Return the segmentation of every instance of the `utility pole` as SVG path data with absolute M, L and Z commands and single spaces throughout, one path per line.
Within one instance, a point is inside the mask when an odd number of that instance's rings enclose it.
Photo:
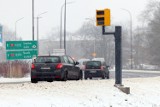
M 34 0 L 32 0 L 32 40 L 34 40 Z
M 23 17 L 19 19 L 15 22 L 15 41 L 17 37 L 17 23 L 25 17 Z
M 39 54 L 39 48 L 40 50 L 39 45 L 39 19 L 43 17 L 39 17 L 42 15 L 48 12 L 42 12 L 44 13 L 39 13 L 41 14 L 37 15 L 36 20 L 37 18 L 37 37 L 38 49 L 38 56 Z
M 66 0 L 65 1 L 65 5 L 64 18 L 64 44 L 65 54 L 66 56 Z

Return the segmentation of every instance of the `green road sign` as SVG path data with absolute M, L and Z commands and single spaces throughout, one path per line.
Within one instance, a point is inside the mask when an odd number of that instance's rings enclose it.
M 37 50 L 26 50 L 24 51 L 7 51 L 6 55 L 7 59 L 7 60 L 11 60 L 24 59 L 31 59 L 36 56 L 37 56 L 37 52 L 38 54 Z
M 6 50 L 21 50 L 19 49 L 23 50 L 26 49 L 24 50 L 29 49 L 37 49 L 37 41 L 6 41 Z

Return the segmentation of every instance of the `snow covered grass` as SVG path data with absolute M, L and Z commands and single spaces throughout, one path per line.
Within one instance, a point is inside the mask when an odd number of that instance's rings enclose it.
M 130 87 L 131 92 L 132 93 L 128 95 L 122 92 L 114 86 L 115 79 L 103 80 L 99 79 L 91 80 L 68 81 L 67 82 L 55 81 L 50 83 L 48 82 L 40 82 L 36 84 L 29 83 L 13 84 L 0 84 L 0 107 L 160 107 L 160 77 L 156 77 L 152 78 L 141 78 L 123 79 L 123 85 L 129 87 Z M 29 77 L 24 79 L 18 79 L 20 80 L 29 81 Z M 0 78 L 0 82 L 2 79 L 4 82 L 4 78 Z M 18 80 L 13 80 L 16 81 Z

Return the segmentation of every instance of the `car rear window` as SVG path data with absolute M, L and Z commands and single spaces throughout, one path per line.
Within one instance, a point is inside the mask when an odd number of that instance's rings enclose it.
M 36 58 L 35 62 L 38 63 L 48 63 L 46 62 L 51 63 L 59 63 L 60 61 L 60 57 L 56 56 L 40 56 Z
M 94 67 L 98 68 L 101 67 L 101 62 L 99 61 L 88 61 L 86 64 L 86 68 Z

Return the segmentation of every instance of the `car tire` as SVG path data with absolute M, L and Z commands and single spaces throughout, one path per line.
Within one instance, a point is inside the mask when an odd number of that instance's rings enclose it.
M 106 76 L 107 79 L 110 79 L 110 73 L 108 72 Z
M 47 82 L 53 82 L 53 79 L 48 79 Z
M 90 79 L 92 79 L 91 75 L 89 78 Z
M 102 79 L 105 79 L 106 75 L 106 73 L 103 73 L 102 75 Z
M 36 83 L 39 82 L 35 79 L 32 79 L 31 77 L 31 83 Z
M 67 81 L 67 71 L 66 73 L 65 71 L 64 76 L 62 79 L 62 81 Z
M 79 78 L 79 80 L 82 80 L 83 79 L 83 75 L 82 71 L 80 71 Z
M 103 74 L 102 79 L 105 79 L 105 75 L 104 76 Z

